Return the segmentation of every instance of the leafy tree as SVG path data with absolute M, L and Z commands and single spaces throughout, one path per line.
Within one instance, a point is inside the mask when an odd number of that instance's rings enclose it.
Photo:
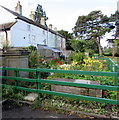
M 86 45 L 85 46 L 85 52 L 89 52 L 89 54 L 93 54 L 98 53 L 98 46 L 95 40 L 85 40 Z
M 73 39 L 70 41 L 71 45 L 71 46 L 75 52 L 89 52 L 91 54 L 98 53 L 98 47 L 95 41 L 93 40 L 88 41 L 90 40 L 79 40 L 81 39 L 77 40 Z
M 119 11 L 116 11 L 115 13 L 110 16 L 110 21 L 114 23 L 115 23 L 116 27 L 114 34 L 115 35 L 113 35 L 115 40 L 114 41 L 112 52 L 112 56 L 114 57 L 116 53 L 117 50 L 118 52 L 118 48 L 117 45 L 119 45 L 118 42 L 119 41 L 115 39 L 118 39 L 119 35 Z
M 77 40 L 73 39 L 70 41 L 72 49 L 76 52 L 84 52 L 85 50 L 85 46 L 86 44 L 85 40 Z
M 48 17 L 46 17 L 46 12 L 45 12 L 40 4 L 38 4 L 38 5 L 35 12 L 35 21 L 38 23 L 40 23 L 41 18 L 43 17 L 45 21 L 45 26 L 46 24 L 46 20 L 48 20 Z
M 101 38 L 103 38 L 106 33 L 111 31 L 113 29 L 110 26 L 112 25 L 108 23 L 110 22 L 109 16 L 108 18 L 105 14 L 104 16 L 100 10 L 97 11 L 93 11 L 91 12 L 87 15 L 79 16 L 77 21 L 73 30 L 74 30 L 74 33 L 76 37 L 81 37 L 81 39 L 90 40 L 92 40 L 96 42 L 98 46 L 100 56 L 101 54 L 102 56 L 102 50 L 100 42 Z
M 57 32 L 59 33 L 64 36 L 64 37 L 66 40 L 66 49 L 68 50 L 72 50 L 72 49 L 71 45 L 70 40 L 74 38 L 73 37 L 72 33 L 68 33 L 70 32 L 64 30 L 61 30 Z
M 118 56 L 119 56 L 119 39 L 115 39 L 114 42 L 114 46 L 112 50 L 112 55 L 114 58 L 115 54 Z

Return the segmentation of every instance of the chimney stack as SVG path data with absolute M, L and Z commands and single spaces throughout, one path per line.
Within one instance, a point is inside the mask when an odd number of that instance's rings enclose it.
M 15 12 L 19 13 L 18 14 L 22 15 L 22 6 L 20 5 L 20 1 L 18 1 L 17 6 L 15 8 Z
M 58 32 L 57 31 L 57 27 L 54 27 L 54 31 Z
M 44 17 L 41 17 L 40 24 L 44 26 L 45 26 L 45 21 Z
M 29 16 L 31 20 L 35 21 L 35 16 L 34 11 L 31 11 L 30 15 Z
M 53 30 L 52 29 L 52 24 L 49 24 L 49 29 Z

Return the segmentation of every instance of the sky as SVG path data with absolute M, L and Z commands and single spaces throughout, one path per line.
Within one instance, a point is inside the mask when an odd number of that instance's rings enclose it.
M 62 30 L 62 29 L 67 31 L 72 32 L 72 28 L 74 27 L 77 20 L 78 16 L 85 15 L 86 15 L 92 11 L 95 10 L 101 10 L 103 14 L 110 16 L 112 14 L 117 10 L 117 1 L 119 0 L 19 0 L 22 6 L 22 12 L 24 16 L 29 17 L 29 15 L 31 11 L 35 11 L 38 4 L 42 5 L 43 9 L 46 13 L 46 16 L 48 17 L 47 24 L 52 24 L 54 29 L 54 27 L 57 27 L 58 30 Z M 12 10 L 14 10 L 15 7 L 18 0 L 0 0 L 0 5 L 2 5 Z M 4 17 L 4 15 L 4 14 L 1 10 L 0 13 L 1 15 L 2 13 Z M 1 17 L 0 19 L 0 23 L 3 22 Z M 6 17 L 10 18 L 8 17 L 10 16 L 5 16 Z

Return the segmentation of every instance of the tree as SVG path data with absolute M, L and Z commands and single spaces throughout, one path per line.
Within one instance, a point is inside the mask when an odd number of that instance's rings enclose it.
M 95 40 L 85 40 L 86 45 L 85 46 L 85 52 L 88 52 L 90 54 L 97 54 L 98 52 L 98 46 Z
M 72 49 L 76 52 L 89 52 L 91 54 L 98 53 L 98 47 L 94 40 L 89 40 L 91 41 L 87 40 L 83 40 L 79 39 L 80 40 L 73 39 L 71 40 L 70 41 Z
M 42 17 L 43 17 L 45 21 L 45 26 L 46 24 L 46 20 L 48 20 L 48 17 L 46 17 L 46 12 L 45 12 L 40 4 L 38 4 L 38 5 L 35 12 L 35 21 L 36 23 L 40 23 Z
M 112 50 L 112 55 L 114 58 L 115 54 L 118 56 L 119 56 L 119 39 L 115 39 L 114 42 L 114 46 Z
M 70 40 L 73 39 L 73 34 L 68 32 L 69 31 L 61 30 L 57 32 L 59 33 L 64 36 L 64 37 L 66 40 L 66 49 L 68 50 L 72 50 L 72 49 L 71 45 Z
M 70 41 L 72 49 L 76 52 L 85 52 L 85 44 L 86 46 L 85 40 L 77 40 L 73 39 Z
M 108 18 L 105 14 L 104 16 L 100 10 L 97 11 L 93 11 L 91 12 L 87 15 L 79 16 L 74 28 L 73 31 L 76 37 L 81 37 L 81 39 L 90 40 L 92 40 L 96 42 L 98 46 L 100 56 L 101 54 L 102 56 L 102 49 L 100 41 L 102 37 L 103 38 L 106 33 L 111 31 L 113 29 L 109 26 L 111 26 L 109 17 Z
M 118 48 L 117 45 L 119 45 L 118 43 L 119 31 L 119 11 L 116 11 L 115 13 L 110 16 L 110 21 L 114 23 L 115 23 L 116 27 L 115 32 L 113 36 L 114 36 L 114 42 L 113 46 L 112 55 L 114 57 L 117 50 L 118 52 Z

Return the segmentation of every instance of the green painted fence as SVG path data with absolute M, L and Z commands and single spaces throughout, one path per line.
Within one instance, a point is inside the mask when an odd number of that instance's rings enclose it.
M 118 80 L 119 73 L 117 72 L 98 72 L 90 71 L 68 70 L 63 70 L 45 69 L 38 68 L 36 69 L 32 69 L 14 68 L 6 68 L 2 67 L 4 68 L 0 68 L 3 72 L 4 75 L 6 72 L 7 71 L 13 71 L 14 73 L 14 75 L 13 76 L 9 76 L 5 75 L 0 76 L 1 79 L 2 77 L 3 84 L 0 85 L 4 87 L 5 83 L 5 81 L 10 80 L 15 80 L 15 84 L 13 85 L 12 85 L 15 89 L 25 91 L 37 93 L 40 95 L 41 93 L 43 94 L 47 94 L 61 96 L 73 98 L 76 98 L 82 100 L 92 101 L 104 103 L 110 104 L 119 105 L 119 100 L 114 100 L 102 98 L 88 96 L 72 94 L 60 92 L 53 91 L 47 90 L 43 90 L 41 86 L 41 83 L 45 83 L 52 84 L 60 85 L 71 86 L 85 88 L 99 89 L 104 90 L 118 91 L 119 93 L 119 86 L 118 88 L 119 82 L 119 78 Z M 85 75 L 102 76 L 113 76 L 115 79 L 115 86 L 106 85 L 102 85 L 86 84 L 80 83 L 64 82 L 51 80 L 45 79 L 41 79 L 41 73 L 45 72 L 54 73 L 58 73 L 75 74 Z M 19 72 L 22 72 L 20 71 L 25 72 L 32 72 L 36 73 L 37 77 L 36 79 L 24 78 L 23 78 L 19 76 Z M 38 89 L 33 89 L 20 86 L 19 83 L 21 81 L 32 82 L 36 83 L 36 88 Z
M 115 61 L 113 61 L 109 58 L 105 58 L 102 54 L 102 56 L 97 55 L 93 55 L 89 57 L 94 57 L 94 59 L 102 60 L 106 60 L 108 63 L 108 69 L 112 72 L 119 72 L 119 66 L 118 65 L 113 62 Z

